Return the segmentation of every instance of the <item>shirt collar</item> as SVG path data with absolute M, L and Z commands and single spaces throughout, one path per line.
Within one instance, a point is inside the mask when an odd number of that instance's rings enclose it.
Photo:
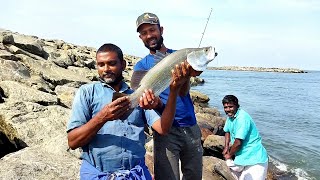
M 170 53 L 169 54 L 173 53 L 173 50 L 171 49 L 167 49 L 166 53 Z M 154 54 L 149 53 L 149 56 L 154 56 Z
M 234 115 L 234 119 L 237 118 L 238 114 L 239 115 L 240 106 L 237 110 L 236 114 Z

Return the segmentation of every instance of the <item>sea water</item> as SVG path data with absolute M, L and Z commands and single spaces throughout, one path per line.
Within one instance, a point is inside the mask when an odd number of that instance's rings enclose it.
M 306 71 L 309 73 L 300 73 L 296 74 L 290 73 L 259 72 L 247 71 L 206 70 L 199 76 L 206 81 L 203 85 L 192 87 L 192 90 L 197 90 L 208 95 L 210 99 L 209 104 L 212 107 L 217 107 L 222 115 L 225 116 L 221 102 L 222 98 L 228 94 L 232 94 L 238 97 L 240 106 L 251 115 L 257 126 L 261 136 L 263 144 L 267 150 L 272 162 L 280 169 L 294 173 L 300 179 L 320 179 L 320 71 Z

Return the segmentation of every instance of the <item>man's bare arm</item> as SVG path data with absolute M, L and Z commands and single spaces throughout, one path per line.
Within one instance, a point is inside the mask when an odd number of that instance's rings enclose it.
M 119 118 L 127 112 L 129 108 L 130 102 L 127 97 L 121 97 L 123 98 L 118 98 L 118 99 L 105 106 L 100 112 L 85 124 L 70 131 L 69 131 L 67 136 L 68 140 L 68 144 L 71 149 L 75 149 L 79 147 L 81 147 L 89 143 L 91 140 L 97 133 L 101 128 L 107 121 L 111 121 Z

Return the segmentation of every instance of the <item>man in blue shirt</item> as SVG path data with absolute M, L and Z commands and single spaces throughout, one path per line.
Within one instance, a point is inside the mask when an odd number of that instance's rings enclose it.
M 241 180 L 265 180 L 267 174 L 268 164 L 268 156 L 266 150 L 263 146 L 261 142 L 261 137 L 254 122 L 248 113 L 241 109 L 236 96 L 232 95 L 227 95 L 223 98 L 222 102 L 225 112 L 228 116 L 224 127 L 225 135 L 225 147 L 223 153 L 228 165 L 235 176 Z M 234 165 L 231 160 L 235 154 Z M 232 146 L 228 147 L 231 142 Z
M 145 179 L 150 180 L 151 176 L 146 166 L 144 157 L 146 152 L 144 146 L 145 142 L 144 127 L 146 123 L 154 129 L 160 134 L 167 134 L 171 126 L 175 112 L 177 95 L 182 85 L 187 81 L 189 72 L 185 63 L 175 69 L 172 74 L 173 79 L 170 85 L 170 92 L 167 106 L 164 110 L 165 113 L 160 117 L 156 111 L 152 110 L 145 110 L 138 106 L 134 109 L 130 109 L 130 101 L 127 95 L 113 100 L 114 93 L 131 94 L 133 91 L 126 84 L 123 80 L 122 72 L 126 67 L 126 62 L 123 58 L 123 54 L 120 48 L 113 44 L 104 44 L 98 49 L 96 57 L 98 73 L 100 77 L 100 81 L 81 86 L 75 96 L 72 108 L 72 114 L 67 126 L 68 138 L 68 143 L 71 149 L 75 149 L 81 147 L 83 151 L 82 156 L 82 163 L 80 171 L 80 179 Z M 146 90 L 144 95 L 140 100 L 140 105 L 146 101 L 159 103 L 159 97 L 155 97 L 151 90 Z
M 164 136 L 154 131 L 154 165 L 155 179 L 160 180 L 180 180 L 179 159 L 181 162 L 181 170 L 183 174 L 183 179 L 198 180 L 202 180 L 202 159 L 203 151 L 201 143 L 201 132 L 196 120 L 193 103 L 189 94 L 190 84 L 190 78 L 181 89 L 176 105 L 176 112 L 172 126 L 168 135 Z M 136 24 L 140 39 L 149 50 L 150 53 L 136 64 L 134 68 L 134 73 L 150 70 L 157 62 L 155 62 L 154 55 L 158 50 L 164 54 L 174 52 L 174 50 L 166 48 L 163 42 L 163 28 L 160 24 L 159 18 L 154 13 L 144 13 L 137 18 Z M 147 108 L 153 108 L 164 115 L 163 108 L 168 106 L 168 98 L 171 90 L 168 88 L 159 95 L 162 101 L 158 106 L 150 106 L 150 104 L 142 104 Z M 191 69 L 190 74 L 192 76 L 200 75 L 201 72 L 193 71 Z

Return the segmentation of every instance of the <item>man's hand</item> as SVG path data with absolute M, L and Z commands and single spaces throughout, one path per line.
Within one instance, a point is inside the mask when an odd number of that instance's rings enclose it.
M 119 98 L 105 106 L 102 110 L 104 115 L 104 119 L 108 121 L 119 119 L 122 116 L 129 111 L 130 106 L 130 102 L 128 96 L 124 96 Z
M 227 161 L 227 159 L 231 159 L 233 157 L 228 153 L 224 155 L 224 157 Z
M 222 154 L 223 155 L 227 155 L 225 154 L 229 153 L 229 147 L 226 146 L 223 151 Z
M 140 99 L 139 104 L 141 108 L 146 109 L 157 109 L 161 108 L 163 104 L 162 103 L 162 102 L 159 97 L 156 97 L 151 89 L 147 90 L 145 90 L 142 97 L 140 97 Z
M 184 61 L 188 64 L 187 68 L 189 69 L 189 73 L 191 74 L 188 74 L 192 77 L 195 77 L 200 75 L 203 71 L 198 71 L 194 70 L 190 64 L 186 62 L 188 61 L 186 60 Z
M 190 72 L 190 76 L 195 77 L 200 75 L 203 71 L 198 71 L 194 70 L 190 65 L 190 70 L 191 68 Z
M 128 96 L 124 96 L 119 98 L 108 104 L 103 107 L 101 111 L 100 111 L 91 119 L 85 124 L 72 130 L 68 132 L 68 144 L 71 149 L 75 149 L 79 147 L 81 147 L 88 144 L 106 122 L 118 119 L 122 116 L 129 111 L 130 106 L 130 102 Z
M 180 90 L 181 87 L 188 81 L 189 81 L 190 77 L 190 72 L 191 66 L 185 61 L 186 62 L 182 62 L 180 65 L 176 65 L 174 69 L 172 71 L 172 80 L 170 84 L 170 90 Z

